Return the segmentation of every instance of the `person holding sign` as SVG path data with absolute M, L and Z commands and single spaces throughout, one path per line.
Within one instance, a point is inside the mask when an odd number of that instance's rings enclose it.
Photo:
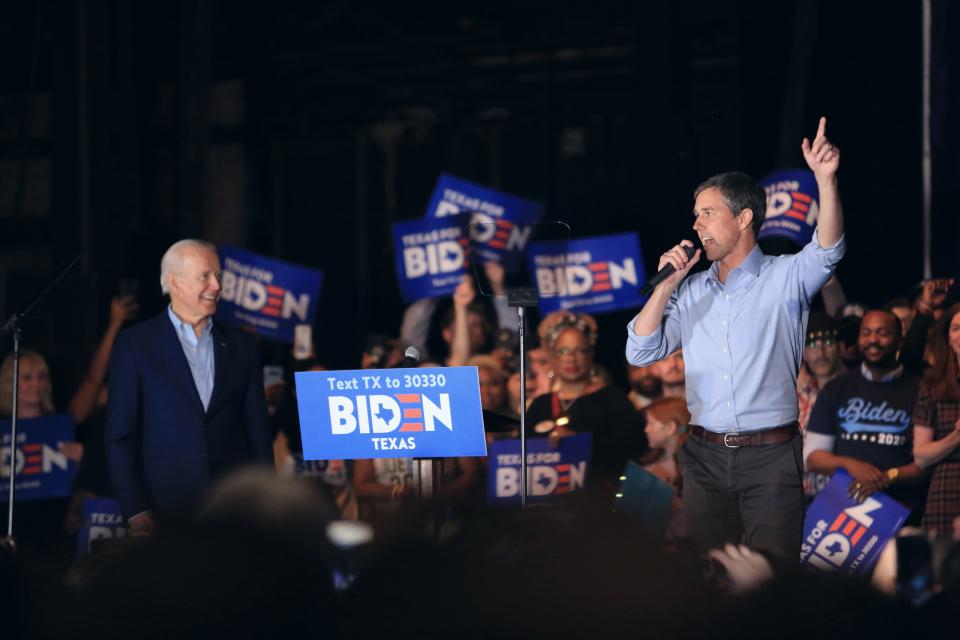
M 900 321 L 891 311 L 871 310 L 862 319 L 858 346 L 864 358 L 859 368 L 836 378 L 821 390 L 810 415 L 804 451 L 807 467 L 811 470 L 831 477 L 839 467 L 845 469 L 853 479 L 848 489 L 851 497 L 860 502 L 873 493 L 882 490 L 912 511 L 907 525 L 919 525 L 925 494 L 926 477 L 914 462 L 912 453 L 913 429 L 911 414 L 917 394 L 919 379 L 905 370 L 896 358 L 902 341 Z
M 593 356 L 597 333 L 596 322 L 590 315 L 555 312 L 542 321 L 547 347 L 552 356 L 555 388 L 551 393 L 537 397 L 527 409 L 527 423 L 533 425 L 534 434 L 557 438 L 584 432 L 593 433 L 592 478 L 600 478 L 616 483 L 627 461 L 646 451 L 642 419 L 624 392 L 618 388 L 606 385 L 596 373 Z
M 113 350 L 110 369 L 106 433 L 107 459 L 114 491 L 134 535 L 153 532 L 156 519 L 189 515 L 211 481 L 242 465 L 250 463 L 272 464 L 273 458 L 261 370 L 254 342 L 250 337 L 213 319 L 220 296 L 220 261 L 214 245 L 198 240 L 181 240 L 170 247 L 161 260 L 161 289 L 170 296 L 170 306 L 161 314 L 120 333 Z
M 805 507 L 802 486 L 802 446 L 795 389 L 811 299 L 829 278 L 845 252 L 842 214 L 836 177 L 840 151 L 826 138 L 826 118 L 821 118 L 815 140 L 802 142 L 803 156 L 816 178 L 821 201 L 818 226 L 810 243 L 794 256 L 766 257 L 757 246 L 757 234 L 764 220 L 767 196 L 758 183 L 741 172 L 714 175 L 696 188 L 693 227 L 704 247 L 693 252 L 693 242 L 684 240 L 661 257 L 658 270 L 670 265 L 677 271 L 655 288 L 641 312 L 627 326 L 626 359 L 636 366 L 649 365 L 683 347 L 686 372 L 686 393 L 692 420 L 689 438 L 679 453 L 684 490 L 684 513 L 688 536 L 705 548 L 720 548 L 727 543 L 741 543 L 792 560 L 799 557 Z M 710 268 L 684 280 L 704 253 L 713 263 Z

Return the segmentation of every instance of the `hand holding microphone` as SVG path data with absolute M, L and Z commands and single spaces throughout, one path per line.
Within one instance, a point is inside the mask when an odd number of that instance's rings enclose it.
M 700 260 L 701 250 L 696 248 L 692 241 L 682 239 L 681 243 L 672 248 L 662 255 L 659 262 L 657 273 L 649 279 L 640 292 L 643 295 L 648 295 L 661 283 L 666 282 L 671 291 L 682 281 L 692 267 Z

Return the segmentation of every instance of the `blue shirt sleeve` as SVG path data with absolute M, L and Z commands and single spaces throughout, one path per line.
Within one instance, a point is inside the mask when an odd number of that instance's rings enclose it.
M 627 328 L 628 337 L 625 354 L 628 362 L 636 366 L 645 366 L 662 359 L 682 347 L 678 288 L 673 292 L 665 308 L 662 320 L 659 327 L 650 336 L 639 336 L 634 330 L 636 316 L 628 323 Z
M 801 287 L 808 301 L 812 298 L 830 278 L 845 253 L 845 235 L 841 236 L 839 240 L 831 247 L 822 247 L 819 242 L 817 228 L 815 228 L 810 242 L 797 254 L 797 266 Z

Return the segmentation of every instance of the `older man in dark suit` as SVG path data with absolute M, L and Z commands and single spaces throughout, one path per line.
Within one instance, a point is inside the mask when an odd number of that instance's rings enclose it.
M 249 463 L 271 463 L 272 454 L 261 371 L 253 339 L 213 319 L 220 293 L 220 265 L 215 246 L 199 240 L 181 240 L 170 247 L 161 260 L 161 289 L 170 296 L 170 305 L 163 313 L 120 333 L 112 352 L 106 434 L 108 462 L 114 489 L 133 534 L 151 534 L 159 519 L 186 516 L 196 506 L 211 481 L 235 468 Z

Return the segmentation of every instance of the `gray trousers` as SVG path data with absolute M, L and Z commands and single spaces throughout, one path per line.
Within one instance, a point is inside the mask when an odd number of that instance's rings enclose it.
M 752 549 L 764 551 L 784 561 L 798 562 L 799 558 L 805 509 L 802 481 L 803 468 L 802 437 L 798 432 L 789 443 L 735 448 L 704 442 L 691 435 L 678 454 L 683 484 L 683 512 L 687 535 L 702 550 L 722 548 L 725 543 L 743 543 Z

